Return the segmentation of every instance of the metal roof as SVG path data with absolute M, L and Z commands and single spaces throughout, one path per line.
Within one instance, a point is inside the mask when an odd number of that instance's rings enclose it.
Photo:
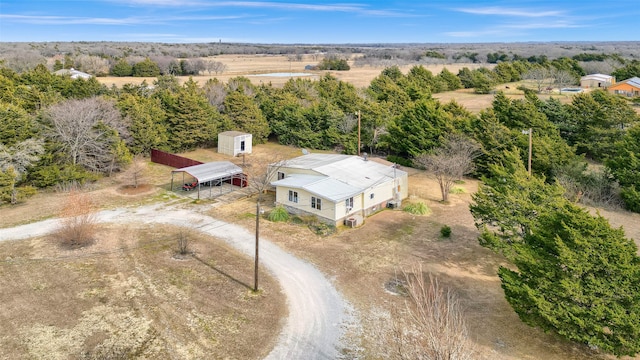
M 233 176 L 234 175 L 242 174 L 242 168 L 228 161 L 220 161 L 218 162 L 211 162 L 177 169 L 172 171 L 172 173 L 181 172 L 185 172 L 192 176 L 200 183 L 206 182 Z
M 236 136 L 247 135 L 251 135 L 251 134 L 239 131 L 225 131 L 218 134 L 220 135 L 227 136 L 231 136 L 235 137 Z
M 611 81 L 613 78 L 612 76 L 603 74 L 590 74 L 585 76 L 584 76 L 580 79 L 583 80 L 589 80 L 593 79 L 594 80 Z
M 629 79 L 624 81 L 623 82 L 628 84 L 637 88 L 640 88 L 640 78 L 636 77 L 633 77 Z
M 282 168 L 303 169 L 315 171 L 319 176 L 291 175 L 285 179 L 274 182 L 273 185 L 292 186 L 294 185 L 324 197 L 340 200 L 346 198 L 382 183 L 389 181 L 396 177 L 405 177 L 407 173 L 392 166 L 385 165 L 357 156 L 332 154 L 318 154 L 314 153 L 297 157 L 286 161 Z M 290 183 L 284 181 L 295 176 Z M 315 177 L 317 181 L 310 181 Z
M 283 186 L 296 189 L 303 189 L 310 193 L 327 199 L 334 202 L 340 201 L 356 195 L 362 191 L 360 188 L 352 186 L 338 180 L 323 176 L 318 176 L 302 174 L 292 174 L 285 178 L 271 183 L 273 186 Z

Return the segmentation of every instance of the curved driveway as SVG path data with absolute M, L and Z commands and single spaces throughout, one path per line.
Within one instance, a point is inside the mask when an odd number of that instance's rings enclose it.
M 271 360 L 288 359 L 334 359 L 338 357 L 339 342 L 345 325 L 349 321 L 348 314 L 349 306 L 329 281 L 318 269 L 286 252 L 266 239 L 260 238 L 260 261 L 279 282 L 286 296 L 289 316 L 275 347 L 266 358 Z M 163 223 L 181 226 L 187 225 L 197 230 L 222 239 L 240 251 L 250 256 L 254 254 L 255 234 L 239 226 L 221 221 L 188 209 L 167 208 L 159 205 L 127 209 L 106 210 L 98 213 L 99 222 L 124 222 Z M 11 228 L 0 229 L 0 240 L 21 239 L 44 235 L 54 230 L 58 223 L 57 219 L 53 219 Z

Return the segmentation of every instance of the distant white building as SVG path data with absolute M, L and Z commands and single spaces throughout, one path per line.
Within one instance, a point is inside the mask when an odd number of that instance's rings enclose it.
M 69 76 L 73 79 L 81 78 L 84 79 L 88 79 L 94 76 L 91 75 L 71 68 L 69 69 L 62 69 L 54 72 L 55 75 L 65 76 Z
M 226 154 L 234 157 L 240 154 L 250 154 L 252 151 L 252 134 L 242 132 L 238 131 L 226 131 L 218 134 L 218 153 Z
M 392 165 L 388 165 L 363 157 L 334 154 L 308 154 L 287 161 L 277 170 L 277 179 L 273 179 L 271 183 L 276 189 L 276 202 L 284 206 L 290 213 L 314 215 L 322 222 L 334 225 L 343 224 L 355 226 L 366 217 L 385 207 L 397 207 L 408 195 L 408 174 Z
M 607 88 L 616 82 L 613 76 L 602 74 L 591 74 L 581 77 L 580 82 L 580 87 L 584 89 L 593 88 Z

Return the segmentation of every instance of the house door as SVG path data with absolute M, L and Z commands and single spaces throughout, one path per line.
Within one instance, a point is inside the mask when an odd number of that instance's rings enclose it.
M 243 139 L 240 143 L 240 149 L 243 153 L 245 150 L 245 142 Z

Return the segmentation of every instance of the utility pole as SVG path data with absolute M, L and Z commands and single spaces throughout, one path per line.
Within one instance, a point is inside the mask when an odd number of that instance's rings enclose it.
M 530 177 L 532 174 L 532 128 L 527 129 L 529 130 L 523 130 L 522 133 L 524 134 L 528 134 L 529 136 L 528 158 L 528 172 Z
M 359 109 L 357 113 L 358 117 L 358 141 L 357 145 L 358 147 L 357 151 L 357 155 L 360 156 L 361 142 L 361 112 Z
M 256 220 L 255 243 L 255 249 L 254 280 L 254 286 L 253 291 L 256 292 L 258 291 L 258 276 L 259 254 L 259 234 L 260 212 L 261 209 L 260 202 L 262 194 L 258 194 L 258 199 L 256 203 Z

